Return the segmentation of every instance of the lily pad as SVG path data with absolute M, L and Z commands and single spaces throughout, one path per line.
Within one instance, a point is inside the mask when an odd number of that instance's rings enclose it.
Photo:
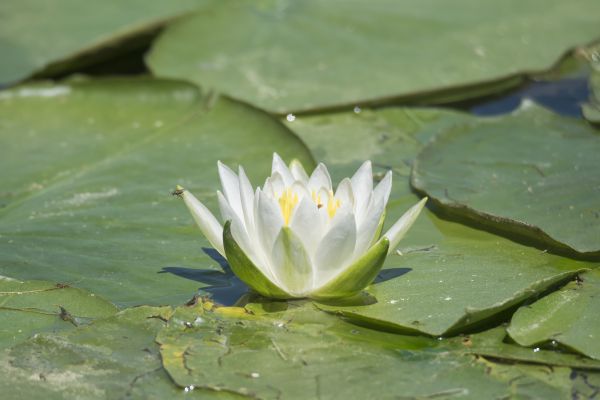
M 95 319 L 109 316 L 117 312 L 116 307 L 102 298 L 86 291 L 66 285 L 40 281 L 32 281 L 22 282 L 5 278 L 1 278 L 0 283 L 0 315 L 3 322 L 0 328 L 0 348 L 12 345 L 25 339 L 35 333 L 63 330 L 90 323 Z
M 517 306 L 545 291 L 569 280 L 583 268 L 586 264 L 543 253 L 536 249 L 518 245 L 508 240 L 456 224 L 440 220 L 429 212 L 419 217 L 424 221 L 413 227 L 413 237 L 418 229 L 421 236 L 432 238 L 418 246 L 405 247 L 401 255 L 390 255 L 386 264 L 387 268 L 402 268 L 405 273 L 398 278 L 372 285 L 367 292 L 377 300 L 374 304 L 339 305 L 335 303 L 322 304 L 318 307 L 380 328 L 409 333 L 423 333 L 434 336 L 451 335 L 501 321 Z
M 570 283 L 559 291 L 552 293 L 529 306 L 523 307 L 516 312 L 512 318 L 508 331 L 512 339 L 523 346 L 537 346 L 549 343 L 559 344 L 596 360 L 600 360 L 600 318 L 597 312 L 600 306 L 600 273 L 593 271 L 583 275 L 579 281 Z
M 487 366 L 487 370 L 490 376 L 507 383 L 509 387 L 510 395 L 506 398 L 557 400 L 572 398 L 579 399 L 593 399 L 598 389 L 596 382 L 600 377 L 600 372 L 574 371 L 569 368 L 521 364 L 507 364 L 491 362 L 485 359 L 481 361 Z
M 112 317 L 97 321 L 93 324 L 58 334 L 42 334 L 4 351 L 0 358 L 0 388 L 6 399 L 33 398 L 84 398 L 88 399 L 129 398 L 139 396 L 145 398 L 169 398 L 181 392 L 170 382 L 162 369 L 157 346 L 153 340 L 156 333 L 165 323 L 172 311 L 169 307 L 138 307 L 122 311 Z M 148 383 L 149 378 L 154 378 L 152 382 Z M 153 391 L 148 391 L 147 384 Z
M 384 0 L 367 6 L 361 1 L 308 1 L 267 0 L 259 2 L 232 1 L 216 2 L 210 7 L 169 26 L 154 43 L 146 62 L 157 76 L 190 80 L 204 87 L 209 87 L 273 112 L 282 113 L 388 102 L 394 100 L 415 101 L 447 101 L 493 93 L 518 84 L 523 80 L 516 75 L 549 68 L 570 48 L 598 38 L 600 6 L 595 0 L 580 0 L 576 7 L 561 1 L 531 1 L 489 2 L 475 10 L 471 1 L 434 2 Z
M 12 172 L 2 175 L 0 197 L 0 274 L 22 279 L 39 279 L 76 284 L 119 304 L 180 304 L 191 297 L 199 286 L 212 285 L 217 280 L 226 286 L 230 281 L 211 250 L 202 250 L 210 246 L 196 228 L 184 206 L 170 191 L 178 182 L 194 192 L 218 215 L 216 191 L 219 187 L 216 163 L 218 159 L 231 165 L 243 164 L 252 182 L 260 183 L 269 170 L 273 150 L 287 159 L 297 158 L 310 168 L 314 162 L 303 144 L 284 126 L 264 113 L 234 101 L 202 95 L 194 86 L 182 83 L 150 79 L 111 79 L 22 86 L 0 92 L 0 145 L 5 151 L 0 161 L 0 170 Z
M 501 397 L 506 393 L 506 385 L 485 374 L 484 365 L 465 355 L 435 350 L 435 340 L 428 351 L 415 351 L 415 345 L 421 342 L 421 348 L 427 341 L 422 339 L 392 335 L 352 326 L 336 318 L 303 307 L 261 316 L 244 315 L 243 309 L 205 311 L 203 305 L 194 307 L 178 308 L 166 327 L 158 335 L 163 363 L 170 375 L 179 386 L 239 394 L 246 397 L 266 399 L 343 398 L 368 397 L 374 393 L 380 398 L 417 398 L 440 397 L 474 398 Z M 368 340 L 361 339 L 365 332 Z
M 319 307 L 370 325 L 407 333 L 423 333 L 435 336 L 452 334 L 505 320 L 519 304 L 571 279 L 576 273 L 595 264 L 579 262 L 549 254 L 473 228 L 440 219 L 430 212 L 424 211 L 400 246 L 401 255 L 394 254 L 387 257 L 383 273 L 397 278 L 374 284 L 367 292 L 370 296 L 356 304 L 321 304 Z M 400 216 L 415 200 L 407 183 L 409 168 L 423 144 L 440 132 L 461 129 L 482 119 L 462 113 L 425 109 L 388 108 L 383 110 L 341 113 L 327 116 L 300 116 L 288 124 L 329 167 L 335 177 L 341 177 L 360 163 L 360 157 L 369 157 L 380 172 L 390 169 L 394 172 L 394 182 L 386 219 L 388 224 Z
M 196 5 L 201 4 L 201 0 L 179 0 L 170 2 L 139 0 L 129 1 L 125 4 L 117 0 L 112 0 L 89 3 L 67 0 L 53 0 L 41 2 L 34 0 L 7 0 L 0 3 L 0 13 L 2 20 L 0 27 L 0 52 L 2 59 L 0 66 L 0 84 L 6 84 L 18 81 L 37 73 L 59 73 L 76 66 L 81 67 L 105 58 L 117 52 L 124 52 L 148 42 L 148 34 L 154 34 L 170 20 L 194 9 Z
M 509 115 L 492 118 L 480 118 L 436 137 L 419 155 L 412 170 L 411 183 L 417 190 L 430 196 L 443 210 L 504 232 L 509 235 L 524 237 L 542 246 L 596 258 L 600 257 L 600 174 L 595 173 L 600 167 L 600 140 L 599 132 L 580 120 L 558 116 L 531 103 L 526 103 L 519 110 Z
M 452 341 L 460 341 L 463 351 L 503 362 L 534 364 L 544 365 L 552 367 L 570 367 L 576 369 L 580 369 L 594 371 L 600 371 L 600 362 L 580 355 L 562 352 L 558 349 L 536 348 L 526 348 L 513 343 L 509 342 L 505 326 L 500 326 L 484 332 L 474 334 L 450 339 Z M 456 350 L 456 346 L 448 345 Z

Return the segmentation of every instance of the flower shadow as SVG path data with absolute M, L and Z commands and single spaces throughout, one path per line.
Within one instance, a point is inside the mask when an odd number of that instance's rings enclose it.
M 223 271 L 208 269 L 199 269 L 169 266 L 163 268 L 157 273 L 170 273 L 179 277 L 203 283 L 208 286 L 200 288 L 200 294 L 207 294 L 212 300 L 221 305 L 230 306 L 235 304 L 239 298 L 249 291 L 248 287 L 234 274 L 226 260 L 214 248 L 203 248 L 204 253 L 217 262 Z
M 219 304 L 227 306 L 231 306 L 237 303 L 242 297 L 250 292 L 248 286 L 239 279 L 233 272 L 226 259 L 213 248 L 202 248 L 203 252 L 219 264 L 223 271 L 208 269 L 197 269 L 191 268 L 170 266 L 164 267 L 157 273 L 168 273 L 173 274 L 179 277 L 203 283 L 208 286 L 200 288 L 200 294 L 206 294 L 214 301 Z M 411 268 L 389 268 L 380 271 L 376 278 L 374 279 L 373 284 L 378 284 L 401 276 L 411 271 Z M 364 298 L 358 302 L 363 304 L 375 302 L 373 298 L 367 301 Z M 350 302 L 358 301 L 356 298 Z

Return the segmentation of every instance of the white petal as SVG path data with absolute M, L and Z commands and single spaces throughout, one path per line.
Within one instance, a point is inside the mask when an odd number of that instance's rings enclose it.
M 226 221 L 231 221 L 231 231 L 234 238 L 247 255 L 254 255 L 254 253 L 244 221 L 234 212 L 222 193 L 218 190 L 217 194 L 223 220 Z M 250 257 L 256 264 L 256 257 Z
M 354 259 L 356 259 L 366 252 L 370 247 L 373 242 L 374 237 L 377 232 L 381 218 L 385 208 L 382 198 L 373 197 L 370 202 L 369 206 L 362 221 L 358 226 L 356 244 L 354 255 Z
M 290 171 L 292 174 L 295 180 L 303 182 L 304 184 L 308 184 L 309 179 L 308 175 L 302 165 L 297 159 L 293 159 L 290 164 Z
M 219 161 L 218 162 L 218 171 L 221 182 L 222 187 L 225 197 L 231 206 L 238 216 L 242 217 L 243 213 L 241 203 L 239 188 L 239 180 L 236 174 L 227 166 Z
M 254 218 L 256 230 L 257 240 L 254 241 L 261 246 L 262 250 L 266 257 L 270 257 L 274 243 L 284 224 L 283 218 L 280 207 L 275 200 L 266 195 L 262 192 L 258 191 Z
M 328 171 L 325 165 L 320 162 L 313 172 L 309 180 L 308 184 L 308 188 L 312 191 L 318 191 L 319 189 L 324 188 L 327 190 L 332 190 L 332 185 L 330 176 Z
M 354 217 L 351 213 L 340 213 L 338 212 L 332 221 L 332 226 L 323 238 L 317 249 L 314 260 L 315 269 L 315 280 L 312 288 L 319 287 L 342 270 L 352 258 L 356 241 L 356 225 Z
M 280 232 L 275 241 L 271 258 L 274 271 L 278 281 L 286 292 L 296 296 L 302 297 L 309 291 L 312 285 L 313 277 L 313 269 L 311 261 L 302 243 L 290 228 L 283 228 Z
M 329 198 L 330 193 L 328 189 L 324 188 L 322 188 L 316 191 L 316 200 L 317 204 L 321 206 L 324 210 L 327 210 L 327 206 Z
M 298 200 L 306 197 L 311 198 L 311 194 L 310 192 L 304 183 L 300 181 L 295 181 L 291 186 L 290 188 L 294 194 L 298 196 Z
M 349 178 L 344 178 L 338 186 L 335 194 L 335 198 L 339 200 L 342 205 L 349 205 L 354 209 L 354 196 L 351 182 Z
M 353 176 L 351 180 L 355 203 L 355 213 L 357 221 L 361 221 L 364 214 L 369 203 L 373 188 L 372 166 L 370 161 L 365 161 Z
M 267 180 L 265 184 L 265 190 L 263 190 L 273 198 L 278 198 L 282 194 L 286 187 L 284 180 L 281 175 L 277 172 L 273 173 Z M 266 190 L 269 185 L 272 190 Z
M 254 231 L 254 194 L 252 186 L 244 171 L 243 167 L 239 166 L 239 187 L 241 203 L 243 214 L 244 220 L 249 234 Z
M 285 163 L 277 153 L 273 154 L 272 168 L 271 175 L 278 173 L 282 178 L 286 186 L 291 185 L 295 179 Z
M 322 239 L 323 231 L 323 226 L 319 211 L 315 203 L 309 198 L 311 197 L 301 199 L 290 221 L 289 227 L 299 238 L 302 242 L 309 256 L 313 259 L 317 248 Z
M 413 206 L 399 218 L 397 222 L 384 234 L 390 241 L 388 254 L 393 253 L 401 240 L 417 218 L 428 199 L 426 196 L 419 202 Z
M 270 279 L 274 279 L 267 254 L 270 256 L 271 249 L 266 253 L 262 247 L 256 241 L 254 232 L 252 232 L 253 236 L 251 236 L 244 223 L 244 221 L 235 214 L 221 192 L 217 192 L 221 209 L 223 216 L 223 220 L 231 220 L 231 232 L 235 240 L 244 252 L 253 263 L 258 268 Z
M 375 188 L 373 192 L 374 199 L 382 199 L 384 208 L 389 199 L 390 194 L 392 186 L 392 172 L 393 171 L 389 170 L 384 177 Z
M 214 216 L 199 200 L 186 190 L 184 190 L 182 196 L 187 207 L 191 213 L 196 223 L 205 237 L 210 243 L 221 255 L 225 257 L 225 252 L 223 248 L 223 228 Z

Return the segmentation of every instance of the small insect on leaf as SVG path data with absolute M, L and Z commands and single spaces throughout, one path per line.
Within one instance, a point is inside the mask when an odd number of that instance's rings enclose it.
M 170 194 L 174 196 L 181 197 L 182 196 L 185 190 L 182 186 L 178 185 L 177 185 L 175 189 L 175 190 Z
M 75 320 L 71 313 L 68 312 L 63 306 L 59 306 L 60 310 L 59 317 L 64 321 L 72 323 L 74 326 L 78 326 L 78 324 Z

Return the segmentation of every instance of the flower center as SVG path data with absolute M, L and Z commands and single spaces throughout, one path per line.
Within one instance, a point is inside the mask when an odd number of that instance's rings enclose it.
M 336 214 L 337 210 L 341 205 L 341 201 L 334 197 L 333 191 L 329 190 L 327 194 L 326 204 L 324 199 L 323 199 L 321 194 L 318 194 L 314 191 L 312 191 L 312 198 L 315 203 L 319 209 L 324 206 L 327 205 L 327 211 L 330 218 L 332 218 Z
M 311 196 L 313 201 L 318 208 L 326 207 L 327 212 L 330 219 L 334 217 L 341 205 L 341 201 L 335 198 L 333 191 L 329 190 L 327 193 L 323 190 L 318 193 L 317 191 L 313 191 Z M 300 200 L 298 194 L 294 192 L 291 188 L 286 188 L 279 197 L 278 201 L 282 214 L 285 226 L 289 225 L 290 220 L 293 212 Z

